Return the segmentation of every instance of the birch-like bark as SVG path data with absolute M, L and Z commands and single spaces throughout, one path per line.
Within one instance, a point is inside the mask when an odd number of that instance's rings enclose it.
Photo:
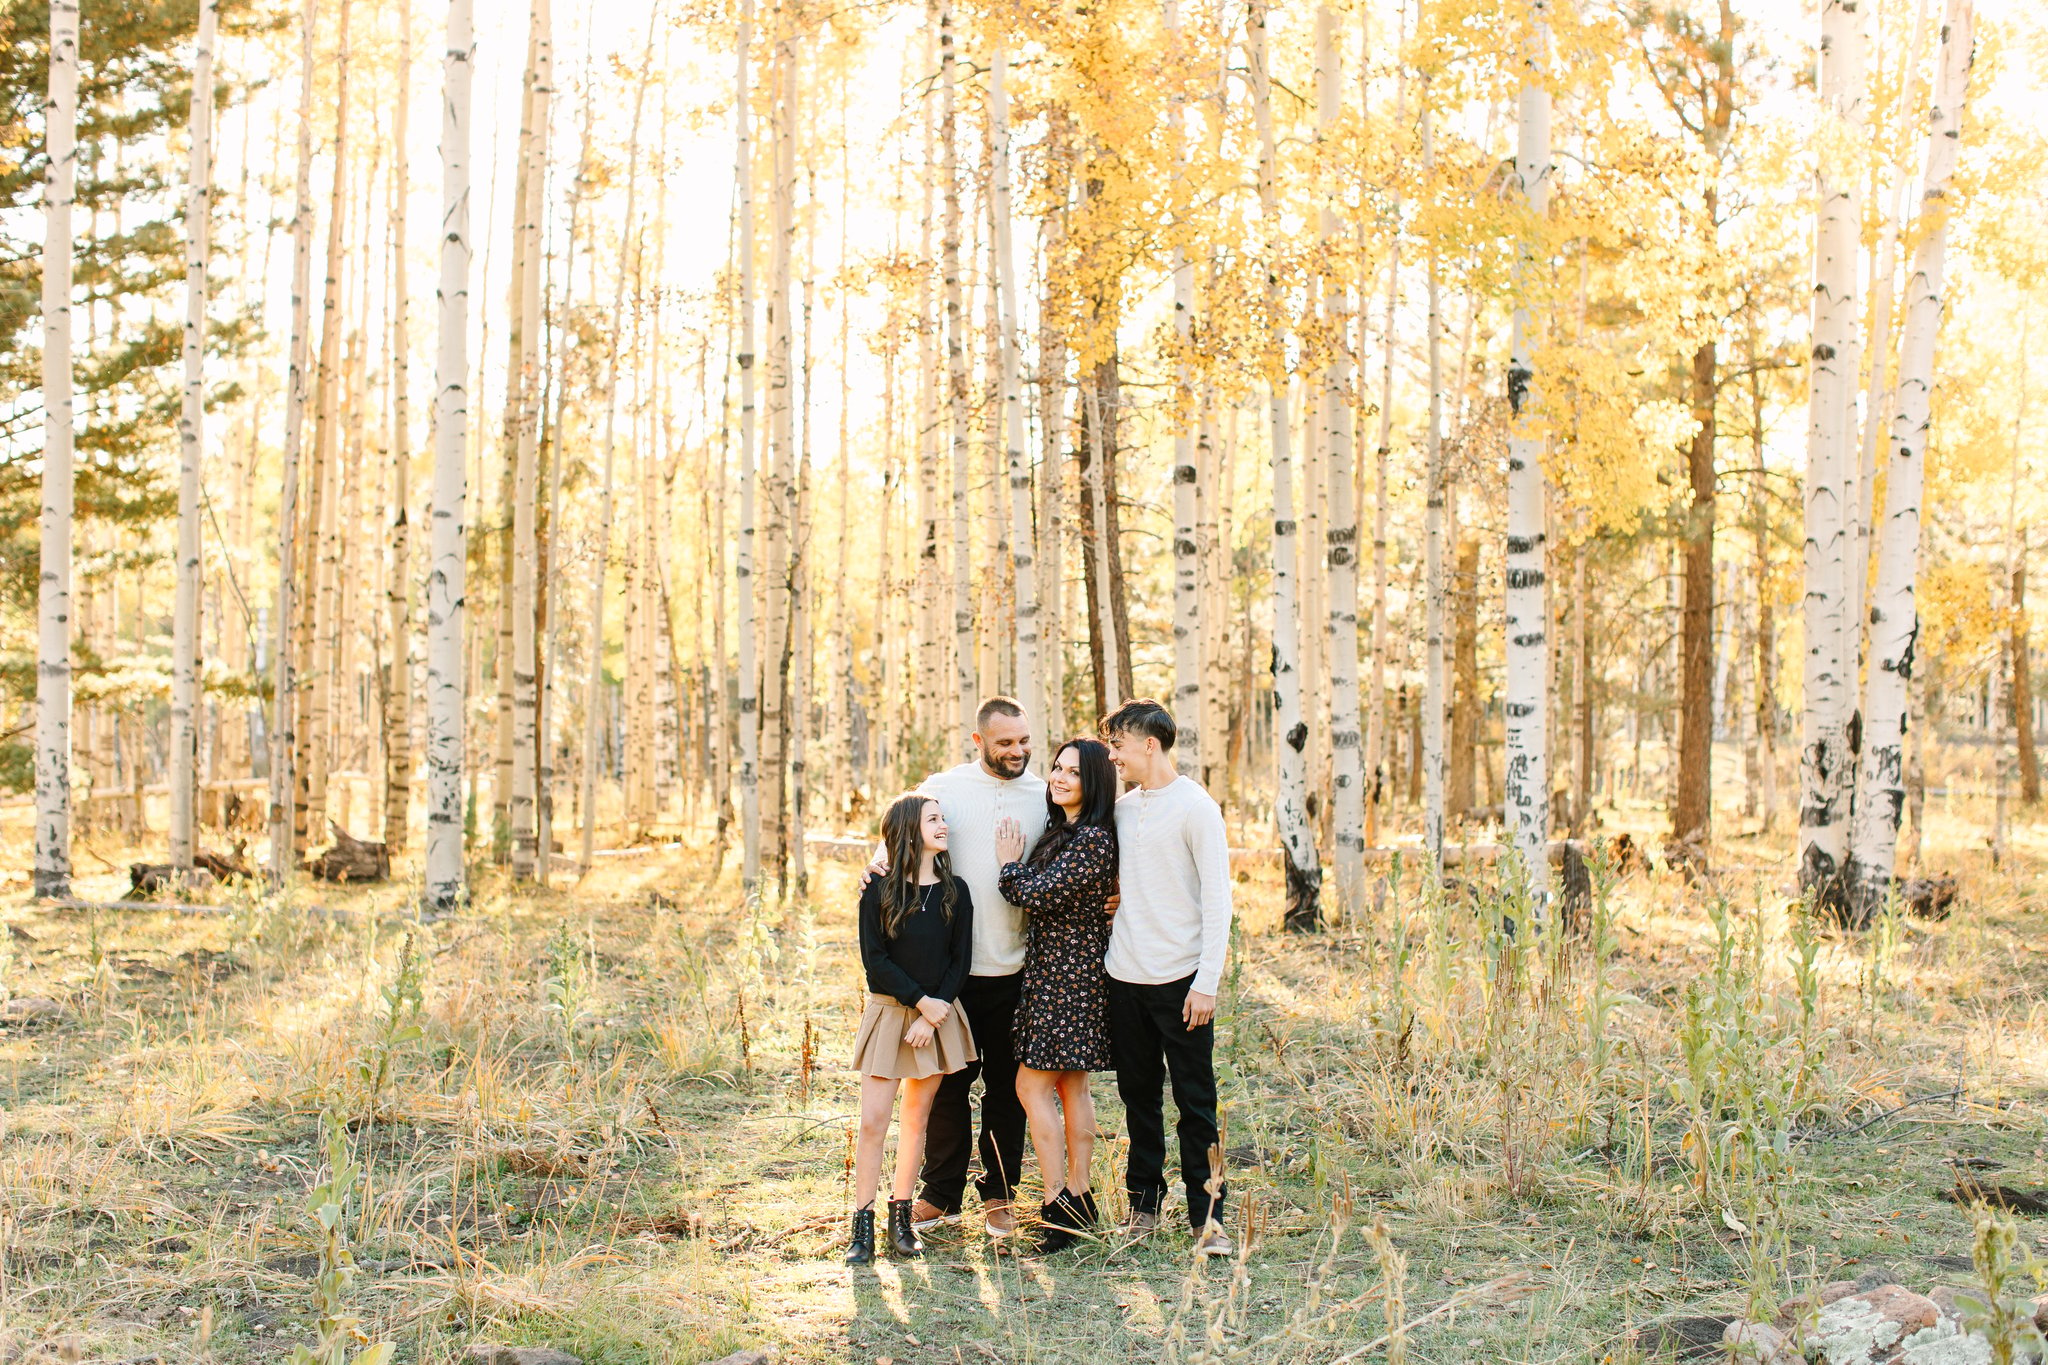
M 1306 807 L 1308 731 L 1303 718 L 1299 667 L 1300 627 L 1297 593 L 1297 547 L 1288 396 L 1283 353 L 1269 358 L 1267 379 L 1273 490 L 1274 623 L 1272 633 L 1278 785 L 1275 811 L 1286 880 L 1284 923 L 1290 930 L 1305 931 L 1318 927 L 1321 870 Z M 1272 114 L 1266 31 L 1267 0 L 1253 0 L 1245 24 L 1260 156 L 1258 180 L 1262 220 L 1272 249 L 1281 231 L 1277 189 L 1277 158 Z M 1269 270 L 1266 288 L 1270 316 L 1281 317 L 1278 276 Z
M 615 507 L 614 484 L 618 382 L 622 329 L 632 254 L 639 170 L 640 130 L 646 90 L 653 73 L 654 39 L 662 8 L 658 0 L 650 11 L 648 32 L 635 93 L 628 150 L 627 194 L 620 233 L 610 339 L 606 360 L 606 409 L 602 447 L 599 518 L 589 606 L 590 660 L 586 691 L 579 814 L 581 822 L 580 866 L 586 875 L 593 862 L 596 808 L 596 780 L 600 731 L 605 715 L 604 678 L 606 584 Z
M 1067 351 L 1064 334 L 1054 315 L 1050 278 L 1042 280 L 1038 361 L 1041 445 L 1039 467 L 1038 557 L 1043 585 L 1041 648 L 1045 743 L 1054 744 L 1067 733 L 1065 701 L 1065 525 L 1067 410 Z M 1044 220 L 1041 255 L 1048 276 L 1061 248 L 1067 187 L 1057 167 L 1048 167 L 1049 197 L 1054 205 Z
M 1382 812 L 1389 799 L 1393 776 L 1388 759 L 1386 672 L 1392 651 L 1387 618 L 1388 542 L 1391 496 L 1390 467 L 1397 308 L 1400 294 L 1402 200 L 1396 194 L 1390 209 L 1394 229 L 1389 258 L 1382 329 L 1382 352 L 1374 462 L 1372 660 L 1366 709 L 1365 763 L 1369 788 L 1365 816 L 1367 843 L 1378 845 Z M 1406 128 L 1407 66 L 1401 62 L 1397 76 L 1395 128 Z M 1402 8 L 1397 53 L 1406 40 L 1406 3 Z
M 755 520 L 755 388 L 754 213 L 752 188 L 751 91 L 749 71 L 754 13 L 753 0 L 740 0 L 736 53 L 736 140 L 737 248 L 739 271 L 739 337 L 738 364 L 741 380 L 740 443 L 740 505 L 735 568 L 738 620 L 738 713 L 741 758 L 739 772 L 743 850 L 742 886 L 750 903 L 759 897 L 761 875 L 759 681 L 754 572 Z
M 951 436 L 953 633 L 955 660 L 955 728 L 952 749 L 967 761 L 975 758 L 973 742 L 979 687 L 975 654 L 974 610 L 970 578 L 971 558 L 969 501 L 970 459 L 966 346 L 968 321 L 963 304 L 961 270 L 961 215 L 958 144 L 954 13 L 950 0 L 943 0 L 939 10 L 940 134 L 943 222 L 941 247 L 946 330 L 947 406 Z
M 1519 99 L 1516 177 L 1528 219 L 1517 263 L 1507 395 L 1512 416 L 1507 455 L 1507 522 L 1505 552 L 1506 758 L 1503 788 L 1503 817 L 1518 866 L 1514 869 L 1538 917 L 1546 913 L 1549 893 L 1549 652 L 1546 593 L 1547 555 L 1542 459 L 1545 442 L 1535 368 L 1531 298 L 1541 271 L 1533 243 L 1542 241 L 1551 175 L 1548 0 L 1534 0 Z
M 1016 651 L 1015 673 L 1020 701 L 1031 724 L 1044 727 L 1046 722 L 1040 654 L 1041 626 L 1033 534 L 1031 469 L 1025 446 L 1019 303 L 1012 229 L 1012 195 L 1006 49 L 999 40 L 993 55 L 988 96 L 993 166 L 991 194 L 999 312 L 1003 433 L 1010 506 L 1010 547 L 1015 591 Z M 1051 761 L 1052 732 L 1042 729 L 1041 765 Z
M 512 717 L 512 757 L 509 799 L 513 879 L 528 880 L 546 863 L 537 843 L 538 724 L 536 614 L 537 585 L 536 500 L 538 440 L 541 421 L 541 262 L 544 246 L 542 230 L 553 75 L 550 0 L 533 0 L 530 13 L 532 61 L 527 75 L 528 131 L 522 150 L 525 161 L 524 194 L 517 230 L 526 240 L 517 287 L 520 298 L 514 425 L 515 467 L 511 532 L 513 553 L 511 685 Z
M 1850 716 L 1855 703 L 1855 623 L 1849 619 L 1849 554 L 1854 508 L 1844 500 L 1851 459 L 1851 408 L 1857 376 L 1853 361 L 1859 319 L 1856 263 L 1861 217 L 1859 172 L 1828 152 L 1833 137 L 1823 140 L 1813 314 L 1813 358 L 1809 404 L 1808 461 L 1805 490 L 1804 702 L 1799 833 L 1800 882 L 1803 892 L 1831 906 L 1842 901 L 1856 758 L 1849 748 Z M 1821 96 L 1833 120 L 1853 127 L 1860 104 L 1860 19 L 1854 0 L 1825 0 L 1822 11 Z
M 1949 0 L 1942 30 L 1937 86 L 1929 114 L 1929 143 L 1919 219 L 1921 235 L 1908 284 L 1878 563 L 1878 578 L 1870 606 L 1870 661 L 1862 705 L 1864 749 L 1858 777 L 1846 878 L 1852 922 L 1867 925 L 1882 908 L 1892 884 L 1897 841 L 1905 800 L 1905 732 L 1919 621 L 1915 595 L 1935 353 L 1943 307 L 1945 256 L 1949 227 L 1948 187 L 1956 167 L 1966 109 L 1974 40 L 1972 0 Z
M 1329 505 L 1325 551 L 1328 574 L 1328 621 L 1332 772 L 1332 831 L 1338 912 L 1345 922 L 1354 922 L 1363 903 L 1365 834 L 1364 783 L 1360 728 L 1357 553 L 1358 536 L 1350 384 L 1350 358 L 1342 340 L 1350 334 L 1351 300 L 1347 283 L 1333 270 L 1323 286 L 1330 333 L 1340 340 L 1322 376 L 1319 410 L 1325 433 Z M 1316 11 L 1317 137 L 1327 141 L 1342 113 L 1336 14 L 1322 3 Z M 1334 204 L 1324 203 L 1318 226 L 1326 254 L 1336 258 L 1340 220 Z
M 790 284 L 795 241 L 794 180 L 795 101 L 793 36 L 786 29 L 791 20 L 786 12 L 780 14 L 770 73 L 771 252 L 768 307 L 767 407 L 769 453 L 762 541 L 766 582 L 763 596 L 765 647 L 761 705 L 762 725 L 763 835 L 767 860 L 776 872 L 779 890 L 787 885 L 788 865 L 786 806 L 788 794 L 789 671 L 792 659 L 792 508 L 795 494 L 792 407 L 794 331 Z
M 1202 716 L 1200 559 L 1196 528 L 1200 488 L 1196 456 L 1196 413 L 1189 358 L 1192 342 L 1195 289 L 1194 264 L 1189 254 L 1185 218 L 1187 188 L 1185 58 L 1179 0 L 1165 0 L 1164 11 L 1172 85 L 1166 122 L 1171 161 L 1170 271 L 1173 291 L 1173 325 L 1178 349 L 1170 405 L 1173 439 L 1173 607 L 1174 713 L 1178 730 L 1173 755 L 1178 772 L 1199 779 L 1202 771 Z
M 912 581 L 916 600 L 917 654 L 916 715 L 922 741 L 936 744 L 945 731 L 944 648 L 939 620 L 939 559 L 937 447 L 939 420 L 936 336 L 943 323 L 936 313 L 933 242 L 937 170 L 937 116 L 927 82 L 921 100 L 923 154 L 920 169 L 922 205 L 918 262 L 918 378 L 915 426 L 917 433 L 917 489 L 916 502 L 918 558 Z M 936 11 L 928 0 L 924 36 L 923 69 L 928 70 L 936 59 Z
M 272 715 L 269 737 L 269 827 L 272 877 L 280 882 L 295 862 L 294 826 L 297 696 L 294 633 L 294 614 L 304 608 L 297 595 L 298 495 L 306 402 L 312 225 L 311 180 L 312 148 L 311 112 L 314 80 L 314 42 L 317 0 L 306 0 L 301 20 L 301 66 L 294 205 L 291 315 L 278 520 L 278 582 L 272 630 Z
M 1427 249 L 1426 279 L 1429 398 L 1425 456 L 1425 672 L 1419 755 L 1423 792 L 1423 844 L 1433 867 L 1441 867 L 1445 822 L 1445 662 L 1444 629 L 1445 590 L 1444 555 L 1445 474 L 1442 443 L 1441 297 L 1437 245 L 1433 235 Z M 1420 121 L 1421 160 L 1426 185 L 1435 170 L 1433 118 L 1429 103 L 1429 76 L 1424 73 Z
M 409 297 L 407 258 L 407 207 L 410 189 L 408 135 L 412 77 L 412 0 L 400 0 L 397 87 L 393 122 L 392 263 L 393 280 L 391 328 L 391 545 L 386 597 L 389 650 L 382 716 L 385 755 L 384 838 L 388 854 L 394 857 L 405 849 L 408 831 L 412 751 L 411 746 L 412 684 L 410 588 L 411 556 L 410 498 Z
M 70 895 L 70 732 L 71 686 L 70 641 L 74 431 L 72 352 L 73 207 L 75 200 L 79 12 L 76 0 L 51 0 L 49 76 L 44 110 L 47 163 L 44 182 L 45 242 L 42 279 L 44 440 L 40 524 L 39 615 L 35 768 L 36 839 L 34 893 L 39 898 L 61 898 Z
M 424 895 L 429 906 L 444 912 L 461 904 L 467 895 L 464 856 L 464 638 L 468 416 L 468 279 L 471 253 L 469 215 L 469 143 L 474 47 L 471 0 L 449 0 L 442 119 L 443 202 L 437 304 L 436 407 L 434 417 L 435 469 L 431 523 L 431 566 L 424 590 L 428 644 L 427 712 L 428 818 Z
M 207 271 L 211 196 L 211 130 L 213 103 L 213 49 L 217 26 L 217 0 L 200 0 L 193 72 L 186 209 L 186 314 L 182 338 L 183 382 L 179 428 L 180 469 L 169 752 L 170 810 L 169 857 L 174 868 L 189 869 L 193 866 L 196 757 L 195 713 L 199 696 L 197 662 L 202 568 L 200 550 L 200 487 L 204 429 L 204 358 L 208 288 Z

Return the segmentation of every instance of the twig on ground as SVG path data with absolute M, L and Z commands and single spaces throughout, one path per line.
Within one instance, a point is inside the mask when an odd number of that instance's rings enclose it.
M 1915 1097 L 1853 1127 L 1830 1132 L 1818 1131 L 1795 1135 L 1795 1140 L 1803 1142 L 1820 1142 L 1831 1141 L 1858 1133 L 1920 1104 L 1964 1098 L 1964 1092 L 1959 1088 Z
M 1461 1289 L 1431 1311 L 1404 1324 L 1400 1330 L 1404 1334 L 1411 1333 L 1415 1327 L 1496 1293 L 1503 1292 L 1510 1297 L 1520 1297 L 1535 1290 L 1528 1282 L 1527 1272 L 1517 1271 L 1477 1286 Z M 1393 1334 L 1389 1332 L 1332 1360 L 1329 1365 L 1344 1365 L 1389 1343 Z

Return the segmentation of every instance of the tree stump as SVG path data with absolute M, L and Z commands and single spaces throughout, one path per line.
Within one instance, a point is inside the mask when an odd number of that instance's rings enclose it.
M 355 839 L 331 819 L 329 825 L 334 842 L 332 846 L 307 863 L 308 870 L 315 878 L 338 882 L 385 880 L 389 875 L 389 859 L 386 845 L 381 842 L 372 842 Z

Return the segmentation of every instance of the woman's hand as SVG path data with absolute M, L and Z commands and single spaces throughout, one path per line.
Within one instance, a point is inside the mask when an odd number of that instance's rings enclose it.
M 933 997 L 925 996 L 920 999 L 916 1007 L 925 1021 L 935 1028 L 943 1023 L 953 1009 L 951 1002 L 940 1001 Z
M 914 1048 L 921 1048 L 929 1045 L 935 1035 L 935 1029 L 931 1022 L 920 1016 L 911 1025 L 904 1036 L 904 1040 Z
M 995 830 L 995 845 L 999 865 L 1015 862 L 1022 858 L 1026 842 L 1020 823 L 1013 817 L 1004 817 L 997 822 Z

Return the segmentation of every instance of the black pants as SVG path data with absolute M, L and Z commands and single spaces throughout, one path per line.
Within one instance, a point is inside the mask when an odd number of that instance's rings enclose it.
M 923 1170 L 923 1198 L 949 1213 L 960 1212 L 975 1138 L 971 1090 L 977 1075 L 984 1081 L 979 1148 L 982 1171 L 975 1185 L 983 1201 L 1009 1201 L 1021 1173 L 1026 1117 L 1015 1088 L 1017 1066 L 1013 1043 L 1013 1028 L 1022 972 L 1006 976 L 967 976 L 958 1001 L 972 1030 L 979 1060 L 945 1077 L 935 1097 L 928 1124 Z
M 1126 1187 L 1132 1210 L 1158 1213 L 1166 1194 L 1163 1089 L 1170 1079 L 1178 1114 L 1176 1129 L 1190 1225 L 1199 1232 L 1211 1215 L 1209 1151 L 1218 1141 L 1217 1093 L 1213 1064 L 1214 1022 L 1189 1030 L 1181 1014 L 1194 977 L 1172 983 L 1148 986 L 1108 980 L 1109 1020 L 1118 1091 L 1125 1110 L 1129 1144 Z M 1214 1198 L 1213 1215 L 1221 1221 L 1226 1190 L 1219 1182 Z

